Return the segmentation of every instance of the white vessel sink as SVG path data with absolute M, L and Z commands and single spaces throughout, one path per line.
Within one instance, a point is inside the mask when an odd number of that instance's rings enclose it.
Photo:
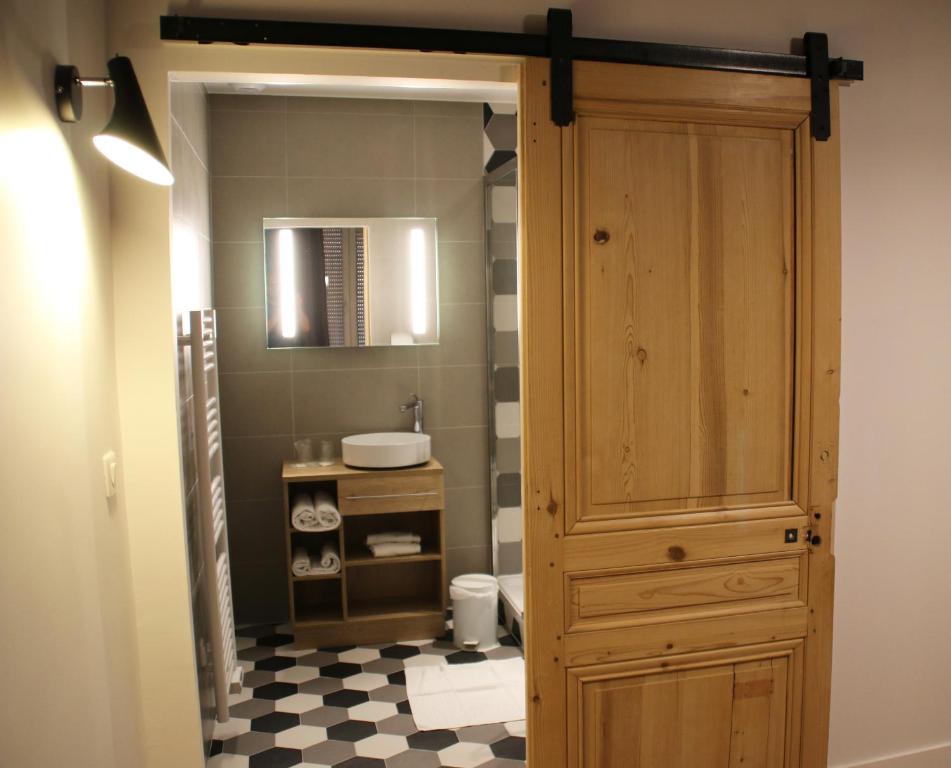
M 384 433 L 357 434 L 342 439 L 342 458 L 345 465 L 358 468 L 381 469 L 407 467 L 428 462 L 431 456 L 431 439 L 429 435 L 409 432 L 388 432 Z

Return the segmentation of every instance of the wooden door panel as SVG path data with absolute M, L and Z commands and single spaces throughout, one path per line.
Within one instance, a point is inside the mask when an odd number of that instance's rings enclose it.
M 739 128 L 582 116 L 578 123 L 577 204 L 580 214 L 575 268 L 577 328 L 573 366 L 577 380 L 577 520 L 588 520 L 784 501 L 790 498 L 791 463 L 793 254 L 792 133 L 786 130 Z
M 804 605 L 804 558 L 800 555 L 775 559 L 713 561 L 709 564 L 667 567 L 662 569 L 613 571 L 608 573 L 587 572 L 567 575 L 568 609 L 567 632 L 660 621 L 683 620 L 700 616 L 753 611 Z
M 569 670 L 569 706 L 577 712 L 576 724 L 569 731 L 569 766 L 577 768 L 787 768 L 799 753 L 788 735 L 797 728 L 792 721 L 801 673 L 801 640 L 796 642 L 706 654 L 698 654 L 626 664 L 606 665 Z
M 590 472 L 586 485 L 591 505 L 685 497 L 689 495 L 691 348 L 682 342 L 690 338 L 690 236 L 681 223 L 691 217 L 690 138 L 682 133 L 629 130 L 626 121 L 578 121 L 582 150 L 579 179 L 590 197 L 588 220 L 579 236 L 590 243 L 584 252 L 582 310 L 588 322 L 578 349 L 585 370 L 581 435 Z M 610 238 L 599 245 L 592 240 L 599 230 Z
M 520 108 L 520 213 L 523 425 L 529 761 L 552 768 L 720 766 L 724 768 L 820 768 L 826 764 L 834 559 L 831 550 L 836 485 L 839 342 L 839 255 L 837 93 L 832 93 L 832 140 L 821 144 L 809 137 L 810 83 L 792 78 L 573 62 L 576 121 L 563 129 L 550 123 L 550 62 L 526 61 Z

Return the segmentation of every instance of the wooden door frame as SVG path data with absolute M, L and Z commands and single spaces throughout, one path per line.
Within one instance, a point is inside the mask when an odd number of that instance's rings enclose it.
M 840 249 L 838 88 L 831 88 L 832 130 L 828 142 L 809 138 L 809 81 L 769 76 L 615 65 L 629 86 L 634 81 L 639 115 L 657 118 L 676 117 L 715 122 L 719 116 L 735 123 L 755 105 L 754 125 L 763 119 L 779 127 L 795 128 L 796 175 L 801 186 L 796 193 L 796 346 L 802 352 L 796 367 L 798 426 L 793 498 L 805 514 L 808 538 L 808 606 L 804 661 L 801 766 L 819 768 L 827 765 L 832 636 L 834 502 L 837 494 L 838 413 L 840 340 Z M 519 92 L 519 210 L 522 442 L 526 627 L 528 759 L 530 765 L 558 768 L 568 766 L 565 626 L 564 543 L 568 506 L 573 503 L 566 490 L 566 419 L 570 417 L 565 377 L 567 323 L 574 298 L 564 275 L 574 256 L 573 186 L 574 127 L 558 128 L 550 119 L 550 71 L 548 59 L 527 58 L 522 67 Z M 619 83 L 585 81 L 584 72 L 575 72 L 579 106 L 586 97 L 611 100 Z

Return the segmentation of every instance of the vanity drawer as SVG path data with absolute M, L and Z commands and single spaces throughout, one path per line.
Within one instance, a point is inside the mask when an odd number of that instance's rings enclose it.
M 376 514 L 390 512 L 433 510 L 444 509 L 443 484 L 442 475 L 438 473 L 426 474 L 408 473 L 404 475 L 390 475 L 382 476 L 362 475 L 358 477 L 342 478 L 338 479 L 338 503 L 340 512 L 344 515 Z
M 799 606 L 804 605 L 805 569 L 804 554 L 783 557 L 669 567 L 659 570 L 643 570 L 606 574 L 570 574 L 567 579 L 568 597 L 568 630 L 588 630 L 660 621 L 696 618 L 709 615 Z

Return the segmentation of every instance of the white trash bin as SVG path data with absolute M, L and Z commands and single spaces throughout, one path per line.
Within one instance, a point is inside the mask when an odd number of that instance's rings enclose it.
M 486 651 L 498 646 L 498 641 L 496 629 L 498 622 L 498 582 L 495 577 L 487 574 L 465 574 L 453 578 L 450 585 L 450 596 L 453 607 L 453 636 L 455 644 L 458 648 L 468 651 Z

